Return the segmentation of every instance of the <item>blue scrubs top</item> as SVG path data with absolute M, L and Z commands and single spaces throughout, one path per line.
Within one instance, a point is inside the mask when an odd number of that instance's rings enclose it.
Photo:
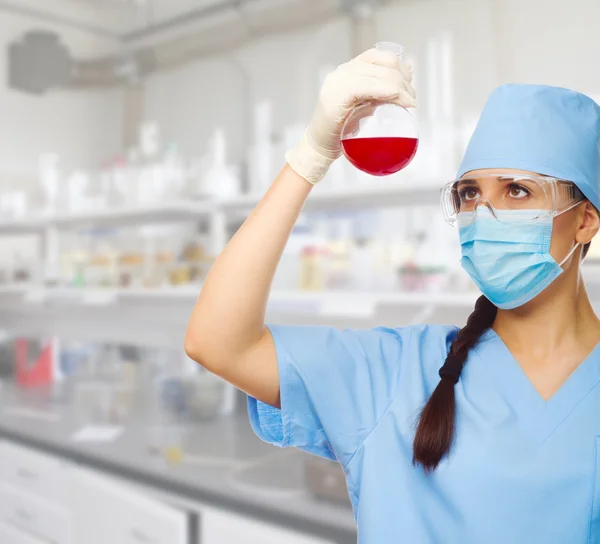
M 339 462 L 345 471 L 348 489 L 358 527 L 359 541 L 366 544 L 401 543 L 545 544 L 600 543 L 600 387 L 600 346 L 595 349 L 550 400 L 544 402 L 498 335 L 489 330 L 471 352 L 456 390 L 457 421 L 454 451 L 430 476 L 412 464 L 413 427 L 419 412 L 439 380 L 438 371 L 457 332 L 456 327 L 428 326 L 341 331 L 325 327 L 271 327 L 279 363 L 282 408 L 278 411 L 251 398 L 248 405 L 253 429 L 264 441 L 284 447 L 291 446 Z

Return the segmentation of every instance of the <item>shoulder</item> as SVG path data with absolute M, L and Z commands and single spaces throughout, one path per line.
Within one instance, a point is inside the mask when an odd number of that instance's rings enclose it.
M 425 325 L 420 325 L 396 328 L 380 327 L 360 332 L 365 339 L 369 338 L 376 339 L 375 338 L 392 340 L 404 344 L 406 348 L 412 351 L 416 350 L 422 353 L 446 353 L 450 345 L 455 338 L 460 328 L 456 326 L 438 325 Z
M 414 341 L 421 342 L 437 342 L 444 346 L 449 345 L 455 338 L 460 328 L 456 326 L 444 325 L 437 325 L 421 324 L 421 325 L 398 327 L 385 327 L 381 326 L 376 328 L 357 330 L 347 330 L 348 333 L 356 334 L 365 339 L 372 338 L 383 338 L 394 339 L 400 342 L 410 342 Z
M 436 375 L 445 358 L 449 347 L 460 328 L 454 326 L 432 325 L 423 325 L 403 327 L 380 327 L 365 329 L 347 329 L 341 330 L 331 327 L 318 327 L 277 326 L 269 325 L 279 354 L 288 361 L 296 361 L 303 366 L 314 365 L 322 370 L 322 364 L 336 361 L 341 367 L 364 363 L 379 364 L 391 369 L 397 366 L 404 368 L 413 368 L 418 372 Z
M 444 362 L 451 344 L 460 329 L 456 326 L 436 325 L 419 325 L 392 329 L 377 329 L 379 333 L 394 336 L 402 343 L 401 370 L 400 382 L 403 386 L 413 390 L 417 389 L 422 391 L 424 395 L 428 396 L 439 381 L 438 371 Z
M 412 336 L 415 341 L 419 342 L 421 347 L 432 347 L 437 346 L 445 352 L 446 352 L 452 342 L 461 328 L 453 325 L 428 325 L 419 325 L 405 328 L 411 331 Z
M 431 359 L 438 363 L 442 364 L 452 342 L 460 329 L 456 326 L 436 325 L 426 325 L 399 327 L 379 327 L 367 329 L 352 329 L 338 330 L 331 328 L 314 328 L 311 332 L 315 339 L 320 336 L 327 339 L 332 343 L 344 344 L 346 350 L 353 348 L 355 354 L 361 351 L 365 354 L 384 356 L 395 353 L 404 359 L 408 355 L 420 362 L 425 363 Z
M 442 325 L 422 325 L 399 327 L 381 327 L 359 330 L 347 330 L 342 332 L 348 340 L 352 339 L 360 344 L 370 352 L 379 353 L 383 356 L 395 353 L 401 358 L 404 365 L 409 362 L 418 363 L 422 366 L 434 365 L 436 375 L 448 352 L 449 347 L 460 329 L 459 327 Z
M 348 331 L 369 353 L 377 353 L 388 365 L 401 364 L 403 371 L 408 373 L 415 372 L 420 374 L 427 380 L 435 383 L 439 380 L 438 372 L 446 357 L 451 344 L 460 329 L 458 326 L 430 325 L 420 325 L 394 328 L 382 327 L 357 331 Z

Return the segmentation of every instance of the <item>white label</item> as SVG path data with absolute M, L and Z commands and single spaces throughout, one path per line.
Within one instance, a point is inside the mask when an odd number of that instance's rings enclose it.
M 39 304 L 43 303 L 46 299 L 46 293 L 44 289 L 31 289 L 26 292 L 24 298 L 25 302 Z
M 341 296 L 326 296 L 320 306 L 319 315 L 324 316 L 330 316 L 354 318 L 363 318 L 367 319 L 373 317 L 375 313 L 377 302 L 374 297 L 364 296 L 354 296 L 349 294 Z
M 84 426 L 72 435 L 71 440 L 77 442 L 110 442 L 115 440 L 123 433 L 124 429 L 122 426 Z
M 50 422 L 56 422 L 60 420 L 59 414 L 46 411 L 43 411 L 30 408 L 8 407 L 4 410 L 4 414 L 9 416 L 43 420 Z
M 101 306 L 105 306 L 116 302 L 117 296 L 114 291 L 106 290 L 107 291 L 99 290 L 93 290 L 84 293 L 82 301 L 83 305 Z

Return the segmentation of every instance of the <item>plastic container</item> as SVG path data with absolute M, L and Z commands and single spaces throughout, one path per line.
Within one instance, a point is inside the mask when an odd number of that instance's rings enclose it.
M 327 248 L 315 245 L 316 246 L 308 246 L 303 249 L 301 255 L 301 264 L 300 289 L 308 291 L 320 291 L 325 289 L 325 275 L 327 267 L 328 253 Z
M 188 413 L 191 420 L 196 421 L 205 421 L 214 419 L 223 414 L 225 406 L 225 399 L 226 383 L 221 379 L 200 368 L 200 371 L 191 377 L 188 382 Z
M 273 291 L 278 291 L 299 290 L 301 282 L 301 258 L 303 249 L 310 243 L 311 237 L 309 228 L 303 225 L 296 225 L 294 228 L 282 255 L 275 275 L 272 287 Z
M 113 425 L 124 424 L 128 422 L 132 413 L 135 394 L 134 388 L 128 384 L 98 379 L 94 380 L 77 380 L 73 387 L 74 401 L 80 425 Z

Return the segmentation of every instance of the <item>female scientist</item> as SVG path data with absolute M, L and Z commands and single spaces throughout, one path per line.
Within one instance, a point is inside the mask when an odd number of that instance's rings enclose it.
M 359 103 L 372 100 L 415 106 L 411 69 L 389 53 L 371 50 L 335 70 L 324 83 L 315 113 L 302 141 L 287 154 L 287 165 L 215 263 L 195 307 L 187 331 L 185 348 L 192 359 L 249 394 L 249 412 L 254 429 L 263 440 L 283 447 L 292 446 L 339 462 L 344 470 L 361 543 L 409 543 L 535 544 L 600 542 L 600 322 L 593 311 L 581 277 L 581 262 L 600 227 L 600 108 L 592 99 L 571 90 L 544 86 L 508 85 L 496 89 L 487 101 L 455 181 L 446 184 L 441 194 L 444 219 L 459 229 L 463 266 L 483 294 L 463 329 L 449 326 L 420 326 L 342 331 L 326 327 L 264 326 L 264 316 L 272 278 L 291 231 L 314 184 L 322 179 L 332 162 L 340 156 L 340 132 L 347 115 Z

